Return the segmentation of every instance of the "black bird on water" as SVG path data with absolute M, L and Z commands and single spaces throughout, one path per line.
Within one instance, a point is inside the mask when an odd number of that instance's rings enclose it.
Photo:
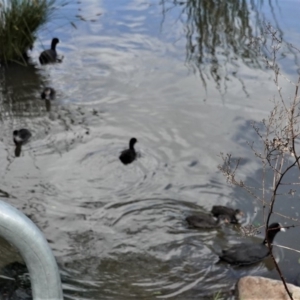
M 270 252 L 267 243 L 272 243 L 276 235 L 280 231 L 285 231 L 285 229 L 281 227 L 281 223 L 272 223 L 268 228 L 267 234 L 265 238 L 262 242 L 257 244 L 249 243 L 241 243 L 233 246 L 226 250 L 222 250 L 222 255 L 219 256 L 220 260 L 222 260 L 230 264 L 235 265 L 247 265 L 254 264 L 261 261 L 266 257 L 270 255 Z
M 54 100 L 56 95 L 56 91 L 51 87 L 45 87 L 42 93 L 41 94 L 41 99 L 50 100 Z
M 230 223 L 230 219 L 231 218 L 226 215 L 219 215 L 217 219 L 217 221 L 213 216 L 209 215 L 202 213 L 203 214 L 192 215 L 187 217 L 186 220 L 188 223 L 190 227 L 204 229 L 213 229 L 218 227 L 225 223 Z
M 211 212 L 213 216 L 217 217 L 220 215 L 226 215 L 230 217 L 231 219 L 231 223 L 237 224 L 244 214 L 241 210 L 237 209 L 230 208 L 225 206 L 213 206 Z
M 40 55 L 39 58 L 40 63 L 43 65 L 43 64 L 54 63 L 59 61 L 57 55 L 56 49 L 56 45 L 59 43 L 59 39 L 57 38 L 53 38 L 51 44 L 51 48 L 43 51 Z
M 15 151 L 15 156 L 18 157 L 19 157 L 21 153 L 21 149 L 22 145 L 26 144 L 30 139 L 32 135 L 30 131 L 27 129 L 21 129 L 19 130 L 14 130 L 13 133 L 13 140 L 16 146 Z
M 136 158 L 137 154 L 134 148 L 134 146 L 137 141 L 137 139 L 135 138 L 131 138 L 129 142 L 129 149 L 123 150 L 120 155 L 119 158 L 121 162 L 125 165 L 132 163 Z

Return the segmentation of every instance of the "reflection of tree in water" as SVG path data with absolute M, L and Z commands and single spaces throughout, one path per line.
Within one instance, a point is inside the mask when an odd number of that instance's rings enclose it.
M 263 0 L 257 2 L 242 0 L 188 0 L 184 1 L 172 0 L 161 0 L 164 17 L 171 9 L 181 7 L 180 18 L 185 24 L 185 29 L 187 41 L 186 46 L 186 59 L 196 73 L 197 70 L 205 87 L 206 87 L 208 78 L 212 78 L 216 84 L 218 89 L 226 91 L 227 86 L 226 81 L 228 81 L 230 75 L 238 79 L 244 87 L 244 91 L 247 93 L 243 83 L 242 79 L 237 77 L 237 73 L 240 62 L 249 67 L 261 67 L 259 59 L 256 52 L 248 46 L 251 38 L 262 34 L 264 17 L 260 12 Z

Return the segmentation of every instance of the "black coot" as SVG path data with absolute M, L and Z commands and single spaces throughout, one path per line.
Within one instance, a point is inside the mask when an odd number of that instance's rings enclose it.
M 227 262 L 227 263 L 235 265 L 247 265 L 256 263 L 262 260 L 270 254 L 269 249 L 267 245 L 267 238 L 270 243 L 272 243 L 274 239 L 276 234 L 280 231 L 285 231 L 285 229 L 281 227 L 280 223 L 274 223 L 269 226 L 266 238 L 264 239 L 262 243 L 257 244 L 249 243 L 243 243 L 233 246 L 227 250 L 222 250 L 222 254 L 219 259 Z
M 54 100 L 56 95 L 56 91 L 51 87 L 45 87 L 42 93 L 41 94 L 41 98 L 47 100 Z
M 13 133 L 13 140 L 16 146 L 15 151 L 15 156 L 18 157 L 20 156 L 21 150 L 22 145 L 26 144 L 30 139 L 32 135 L 31 136 L 31 132 L 27 129 L 21 129 L 19 130 L 14 130 Z
M 132 163 L 136 158 L 137 154 L 134 148 L 134 146 L 137 141 L 137 139 L 135 138 L 131 138 L 129 142 L 129 149 L 123 150 L 120 155 L 119 158 L 123 164 L 127 165 L 128 164 Z
M 187 217 L 186 220 L 188 223 L 190 227 L 196 228 L 200 228 L 207 229 L 219 227 L 221 225 L 225 223 L 230 223 L 230 219 L 228 216 L 224 215 L 219 215 L 217 219 L 216 219 L 210 215 L 204 214 L 205 213 L 201 214 L 193 215 Z
M 31 137 L 32 136 L 31 132 L 27 129 L 21 129 L 19 130 L 14 130 L 13 134 L 13 138 L 15 145 L 23 145 L 27 143 Z
M 215 217 L 218 217 L 220 215 L 226 215 L 230 217 L 232 223 L 236 224 L 241 219 L 244 214 L 241 210 L 237 209 L 233 209 L 225 206 L 213 206 L 211 212 Z
M 56 46 L 59 42 L 59 39 L 57 38 L 53 38 L 51 44 L 51 48 L 47 50 L 45 50 L 40 54 L 39 59 L 40 63 L 43 64 L 53 63 L 57 62 L 57 57 Z

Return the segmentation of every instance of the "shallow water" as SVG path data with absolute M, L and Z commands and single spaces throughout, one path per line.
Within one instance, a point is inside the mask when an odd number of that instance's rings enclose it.
M 247 214 L 242 225 L 262 223 L 261 206 L 243 191 L 229 186 L 217 167 L 222 162 L 218 153 L 232 152 L 234 157 L 244 157 L 241 172 L 242 178 L 256 187 L 261 183 L 260 165 L 245 142 L 258 140 L 250 126 L 251 119 L 258 121 L 267 116 L 272 105 L 269 101 L 276 93 L 271 74 L 263 67 L 263 63 L 249 48 L 243 37 L 250 29 L 259 35 L 259 22 L 268 21 L 279 26 L 284 39 L 299 47 L 298 6 L 291 0 L 271 6 L 264 2 L 252 3 L 230 1 L 228 5 L 236 24 L 231 24 L 223 15 L 225 7 L 206 7 L 207 19 L 201 17 L 201 36 L 193 26 L 193 20 L 199 20 L 198 10 L 191 6 L 170 1 L 98 1 L 86 0 L 83 4 L 73 2 L 59 9 L 54 19 L 43 29 L 32 53 L 33 67 L 11 66 L 7 69 L 1 69 L 0 148 L 1 171 L 0 196 L 30 216 L 43 231 L 50 242 L 63 276 L 64 292 L 67 299 L 209 299 L 222 290 L 228 298 L 237 278 L 246 274 L 255 274 L 278 278 L 271 259 L 247 268 L 232 268 L 224 264 L 215 264 L 222 248 L 243 238 L 238 227 L 226 226 L 222 230 L 200 231 L 189 229 L 184 220 L 187 215 L 200 211 L 209 211 L 214 204 L 227 205 L 240 208 Z M 62 64 L 41 67 L 37 62 L 43 44 L 46 48 L 54 35 L 61 39 L 56 50 L 65 57 Z M 287 278 L 291 283 L 299 272 L 298 254 L 287 250 L 276 249 L 276 255 Z M 29 127 L 33 134 L 32 142 L 24 147 L 20 158 L 15 158 L 11 133 L 15 128 Z M 297 52 L 287 47 L 281 60 L 283 73 L 294 80 L 299 69 Z M 117 157 L 134 135 L 138 140 L 136 148 L 142 156 L 131 165 L 123 166 Z M 300 207 L 296 197 L 290 197 L 287 202 L 278 203 L 277 211 L 296 217 Z M 297 248 L 296 235 L 299 229 L 295 228 L 276 237 L 276 243 Z M 57 91 L 57 98 L 50 107 L 39 99 L 42 87 L 52 85 Z M 1 255 L 1 265 L 19 258 L 15 252 Z M 88 21 L 75 20 L 78 13 Z M 283 82 L 283 87 L 289 89 L 289 83 Z

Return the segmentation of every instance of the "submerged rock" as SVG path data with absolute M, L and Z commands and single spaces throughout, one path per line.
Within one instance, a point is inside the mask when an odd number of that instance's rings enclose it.
M 4 267 L 0 272 L 0 300 L 32 300 L 32 296 L 30 279 L 28 271 L 25 265 L 18 262 L 13 262 Z
M 246 276 L 239 279 L 237 283 L 236 292 L 236 299 L 239 300 L 267 300 L 265 299 L 272 300 L 286 300 L 290 299 L 283 285 L 282 281 L 270 279 L 258 276 Z M 294 300 L 300 300 L 300 288 L 292 284 L 287 284 L 289 290 L 292 295 Z

